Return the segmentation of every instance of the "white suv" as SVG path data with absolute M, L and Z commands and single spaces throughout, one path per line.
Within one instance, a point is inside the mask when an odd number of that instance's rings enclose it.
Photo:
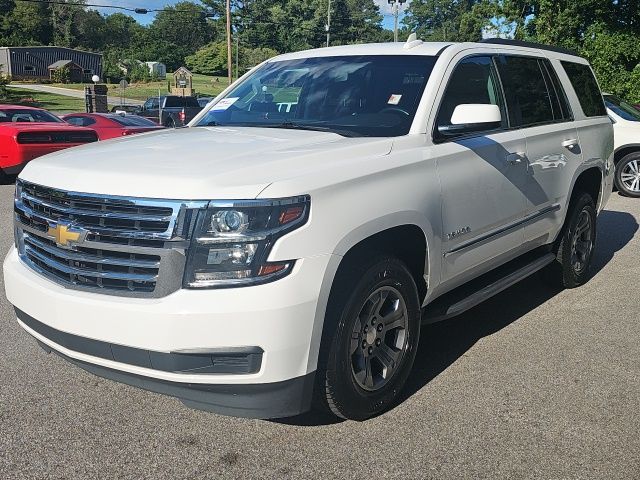
M 630 104 L 614 95 L 604 94 L 605 105 L 610 118 L 614 125 L 614 160 L 616 167 L 614 182 L 619 192 L 627 196 L 636 198 L 640 197 L 640 111 Z
M 28 164 L 15 185 L 15 244 L 4 262 L 5 290 L 22 327 L 45 348 L 96 374 L 180 398 L 186 405 L 227 414 L 261 418 L 293 416 L 316 405 L 344 418 L 365 419 L 392 405 L 411 371 L 422 324 L 452 317 L 537 271 L 567 288 L 586 282 L 595 242 L 597 214 L 610 197 L 613 177 L 613 132 L 596 82 L 587 61 L 563 50 L 498 40 L 481 43 L 424 43 L 411 37 L 407 43 L 346 46 L 286 54 L 263 63 L 225 91 L 185 128 L 135 136 L 51 154 Z

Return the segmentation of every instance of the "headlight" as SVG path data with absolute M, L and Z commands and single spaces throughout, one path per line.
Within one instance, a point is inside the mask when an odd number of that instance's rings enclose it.
M 310 205 L 309 195 L 289 198 L 270 200 L 255 200 L 220 202 L 211 202 L 207 208 L 199 211 L 193 236 L 189 250 L 183 284 L 185 288 L 216 288 L 252 285 L 269 282 L 287 275 L 293 267 L 294 260 L 268 264 L 267 259 L 272 246 L 279 237 L 303 225 L 308 220 Z

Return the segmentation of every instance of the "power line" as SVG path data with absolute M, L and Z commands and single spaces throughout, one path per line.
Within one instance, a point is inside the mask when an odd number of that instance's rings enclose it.
M 72 3 L 61 0 L 15 0 L 15 1 L 53 5 L 61 5 L 71 7 L 85 7 L 106 8 L 123 10 L 138 14 L 145 14 L 153 12 L 160 12 L 193 13 L 191 10 L 183 10 L 172 8 L 151 9 L 143 8 L 134 8 L 115 5 L 96 4 L 88 3 Z M 205 11 L 203 11 L 204 15 L 209 14 Z

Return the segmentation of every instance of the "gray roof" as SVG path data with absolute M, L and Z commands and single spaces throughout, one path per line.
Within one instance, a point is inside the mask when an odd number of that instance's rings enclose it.
M 63 67 L 70 65 L 73 65 L 78 66 L 76 63 L 70 60 L 59 60 L 48 66 L 49 71 L 50 70 L 56 70 Z

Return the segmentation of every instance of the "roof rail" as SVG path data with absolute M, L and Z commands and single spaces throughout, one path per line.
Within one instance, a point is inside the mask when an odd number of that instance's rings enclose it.
M 531 42 L 516 40 L 500 38 L 487 38 L 479 41 L 479 43 L 484 43 L 516 46 L 532 48 L 556 52 L 574 56 L 580 56 L 576 51 L 562 47 L 553 46 Z

